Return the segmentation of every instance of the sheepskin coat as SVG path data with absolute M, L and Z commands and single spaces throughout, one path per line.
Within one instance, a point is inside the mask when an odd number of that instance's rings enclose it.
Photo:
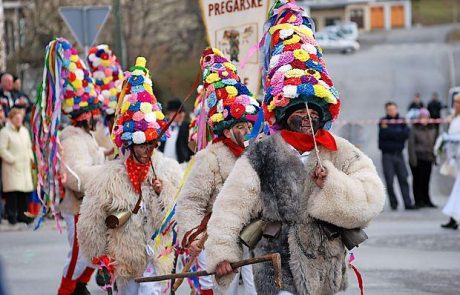
M 98 165 L 103 164 L 105 159 L 104 153 L 104 149 L 98 145 L 92 134 L 86 132 L 84 129 L 72 126 L 68 126 L 61 131 L 60 140 L 62 148 L 61 153 L 61 168 L 63 183 L 65 190 L 65 195 L 59 207 L 61 212 L 74 215 L 78 214 L 88 181 L 90 180 L 92 173 Z
M 7 123 L 5 127 L 0 132 L 0 156 L 2 160 L 2 175 L 3 192 L 13 192 L 17 191 L 22 192 L 30 192 L 34 190 L 32 178 L 32 172 L 31 163 L 33 160 L 32 145 L 29 133 L 25 127 L 21 126 L 18 131 L 11 123 Z
M 344 228 L 363 228 L 382 210 L 384 203 L 384 187 L 371 160 L 349 142 L 336 136 L 338 151 L 330 151 L 320 147 L 320 156 L 328 174 L 322 189 L 315 184 L 310 176 L 318 161 L 312 152 L 304 166 L 298 154 L 278 133 L 251 146 L 247 152 L 237 162 L 215 202 L 212 216 L 208 225 L 208 239 L 205 245 L 207 252 L 207 271 L 214 271 L 218 263 L 225 260 L 232 262 L 240 260 L 242 255 L 239 239 L 241 229 L 252 220 L 261 216 L 266 220 L 283 222 L 279 237 L 275 239 L 262 239 L 256 247 L 255 252 L 256 256 L 277 252 L 281 253 L 282 263 L 283 290 L 299 295 L 335 294 L 347 287 L 347 277 L 346 250 L 340 238 L 331 240 L 327 238 L 317 220 L 325 221 Z M 259 294 L 274 295 L 279 292 L 274 284 L 274 272 L 271 264 L 258 264 L 253 266 L 256 288 Z M 218 279 L 217 283 L 224 288 L 232 281 L 232 275 Z
M 204 216 L 211 211 L 215 200 L 223 185 L 232 170 L 237 158 L 221 141 L 210 145 L 196 154 L 195 164 L 189 174 L 181 191 L 177 205 L 176 211 L 179 228 L 179 241 L 181 241 L 185 233 L 199 225 Z
M 162 191 L 158 196 L 151 185 L 154 178 L 152 168 L 148 173 L 146 179 L 141 185 L 142 195 L 142 206 L 138 213 L 131 216 L 127 223 L 117 229 L 108 229 L 105 224 L 106 217 L 113 213 L 123 211 L 132 211 L 139 197 L 129 179 L 125 165 L 124 160 L 118 159 L 107 162 L 94 173 L 92 178 L 86 187 L 86 195 L 82 203 L 77 231 L 80 249 L 85 256 L 89 259 L 103 255 L 107 255 L 116 261 L 116 267 L 115 274 L 119 285 L 125 284 L 129 280 L 142 276 L 149 260 L 152 263 L 157 274 L 171 273 L 174 257 L 173 252 L 159 259 L 159 252 L 172 238 L 171 232 L 164 236 L 160 245 L 156 248 L 151 238 L 155 230 L 159 228 L 167 210 L 174 206 L 174 198 L 178 190 L 182 175 L 182 170 L 177 162 L 166 158 L 159 152 L 155 150 L 152 161 L 156 176 L 162 183 Z M 149 249 L 150 255 L 146 254 Z

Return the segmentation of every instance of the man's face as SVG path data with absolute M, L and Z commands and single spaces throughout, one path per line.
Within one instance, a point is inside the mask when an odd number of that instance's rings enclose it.
M 313 135 L 313 131 L 316 133 L 319 123 L 320 118 L 318 112 L 312 109 L 309 109 L 310 114 L 313 125 L 313 129 L 310 124 L 310 120 L 308 114 L 308 112 L 306 108 L 300 109 L 292 113 L 287 120 L 287 124 L 290 130 L 293 131 L 306 134 Z
M 460 113 L 460 100 L 458 101 L 454 101 L 454 105 L 455 113 Z
M 141 163 L 142 164 L 148 164 L 153 154 L 156 144 L 154 143 L 145 143 L 143 144 L 137 144 L 133 145 L 133 152 L 135 156 L 134 159 Z
M 225 129 L 224 131 L 224 135 L 232 140 L 237 144 L 242 147 L 244 147 L 245 136 L 251 133 L 252 125 L 252 123 L 248 122 L 241 122 L 243 123 L 238 123 L 234 125 L 231 129 Z
M 386 112 L 388 116 L 393 118 L 397 116 L 398 112 L 398 110 L 396 105 L 388 105 L 386 108 Z
M 20 91 L 22 87 L 21 79 L 16 79 L 16 81 L 14 81 L 14 83 L 13 87 L 16 91 Z
M 9 74 L 4 74 L 1 79 L 1 85 L 3 90 L 6 91 L 12 91 L 13 89 L 13 77 Z
M 13 116 L 10 120 L 13 125 L 17 128 L 21 127 L 22 126 L 24 117 L 22 113 L 19 113 Z

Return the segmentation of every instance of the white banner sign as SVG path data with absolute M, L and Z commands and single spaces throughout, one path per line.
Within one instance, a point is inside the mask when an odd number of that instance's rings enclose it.
M 259 65 L 259 55 L 258 51 L 247 61 L 243 69 L 239 69 L 239 64 L 246 56 L 249 50 L 259 42 L 262 37 L 263 31 L 263 25 L 266 20 L 268 11 L 272 2 L 271 0 L 200 0 L 200 4 L 210 46 L 220 49 L 223 53 L 231 62 L 237 66 L 239 75 L 243 83 L 245 83 L 253 94 L 257 95 L 259 91 L 261 71 Z

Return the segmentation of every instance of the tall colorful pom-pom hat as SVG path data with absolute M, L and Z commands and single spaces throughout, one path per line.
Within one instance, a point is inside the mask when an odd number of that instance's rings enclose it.
M 97 92 L 94 85 L 94 81 L 90 73 L 83 62 L 80 58 L 76 49 L 64 38 L 57 38 L 55 41 L 60 44 L 56 48 L 63 51 L 57 54 L 62 55 L 62 74 L 61 78 L 63 82 L 62 89 L 63 100 L 62 107 L 62 112 L 76 119 L 84 113 L 93 112 L 98 112 L 102 106 Z
M 308 103 L 308 106 L 320 111 L 320 117 L 324 128 L 329 129 L 333 120 L 338 117 L 340 106 L 338 94 L 328 73 L 322 55 L 322 51 L 315 38 L 310 18 L 303 17 L 303 9 L 297 6 L 295 0 L 276 0 L 269 13 L 269 18 L 264 27 L 265 33 L 261 48 L 263 71 L 263 84 L 265 92 L 265 96 L 262 104 L 266 120 L 271 127 L 276 128 L 280 127 L 288 109 L 295 106 Z
M 135 65 L 130 69 L 130 73 L 126 74 L 124 85 L 119 97 L 119 101 L 120 109 L 112 133 L 112 139 L 118 148 L 123 151 L 133 144 L 141 144 L 149 142 L 159 141 L 165 140 L 167 132 L 161 132 L 168 127 L 161 107 L 153 93 L 152 82 L 148 69 L 146 67 L 146 59 L 143 57 L 137 57 Z
M 95 85 L 96 89 L 101 95 L 104 112 L 108 115 L 114 115 L 117 107 L 117 99 L 118 95 L 121 91 L 123 80 L 123 72 L 120 64 L 116 56 L 108 45 L 102 44 L 97 46 L 90 48 L 88 53 L 87 60 L 90 70 L 95 81 Z
M 46 49 L 43 74 L 43 80 L 38 89 L 38 96 L 34 106 L 32 117 L 33 148 L 36 156 L 36 165 L 38 181 L 37 186 L 37 192 L 43 206 L 36 224 L 37 229 L 43 221 L 48 209 L 56 214 L 56 208 L 62 198 L 61 163 L 59 152 L 60 141 L 59 136 L 62 114 L 69 115 L 74 122 L 89 118 L 93 114 L 99 113 L 101 104 L 90 73 L 80 58 L 76 49 L 72 47 L 71 43 L 63 38 L 56 38 L 49 43 Z M 56 216 L 56 222 L 59 230 L 59 220 Z
M 236 67 L 224 57 L 224 55 L 217 48 L 206 48 L 203 53 L 200 62 L 201 68 L 203 71 L 203 83 L 206 101 L 204 105 L 206 111 L 208 115 L 208 123 L 212 130 L 215 136 L 221 135 L 224 129 L 228 129 L 240 122 L 255 122 L 260 108 L 258 102 L 254 99 L 252 94 L 248 89 L 241 81 L 236 71 Z

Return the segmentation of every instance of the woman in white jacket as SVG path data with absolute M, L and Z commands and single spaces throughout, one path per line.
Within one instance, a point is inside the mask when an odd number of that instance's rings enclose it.
M 443 228 L 454 229 L 454 230 L 458 229 L 458 222 L 460 219 L 460 174 L 458 174 L 458 171 L 460 171 L 460 96 L 458 93 L 454 98 L 454 112 L 452 120 L 449 127 L 447 136 L 443 139 L 447 141 L 447 154 L 448 158 L 455 159 L 457 167 L 457 173 L 456 180 L 451 193 L 448 201 L 446 205 L 443 210 L 444 214 L 450 217 L 450 219 L 448 223 L 441 225 Z
M 33 191 L 33 186 L 31 170 L 31 164 L 33 160 L 32 147 L 31 139 L 27 130 L 23 125 L 24 113 L 21 109 L 12 109 L 8 115 L 9 121 L 0 133 L 0 155 L 2 159 L 2 172 L 3 192 L 6 199 L 6 211 L 9 223 L 14 224 L 21 222 L 29 223 L 31 220 L 23 214 L 27 211 L 27 201 L 31 192 Z

